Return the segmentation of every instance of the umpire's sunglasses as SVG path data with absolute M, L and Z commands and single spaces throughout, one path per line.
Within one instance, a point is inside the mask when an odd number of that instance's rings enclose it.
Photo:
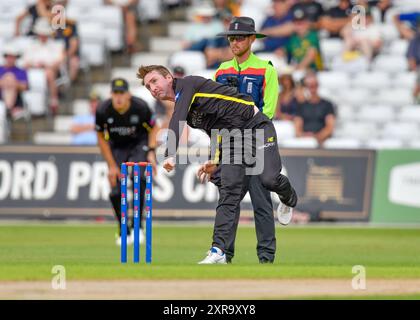
M 228 36 L 227 38 L 229 42 L 235 42 L 233 41 L 241 42 L 248 38 L 250 36 L 246 35 L 239 35 L 235 36 Z

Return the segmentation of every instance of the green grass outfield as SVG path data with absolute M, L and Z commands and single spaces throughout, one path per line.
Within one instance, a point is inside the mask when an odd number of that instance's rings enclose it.
M 212 226 L 177 226 L 155 225 L 153 231 L 153 265 L 133 265 L 132 260 L 132 249 L 129 250 L 129 263 L 123 266 L 119 261 L 120 250 L 115 244 L 114 234 L 116 229 L 114 225 L 101 224 L 95 225 L 0 225 L 0 281 L 17 280 L 51 280 L 53 265 L 64 265 L 67 279 L 83 280 L 116 279 L 260 279 L 351 278 L 353 265 L 364 265 L 368 278 L 394 279 L 411 279 L 420 278 L 420 229 L 410 228 L 326 227 L 278 227 L 277 232 L 277 255 L 275 265 L 259 265 L 256 255 L 256 239 L 254 226 L 240 227 L 238 231 L 236 254 L 233 264 L 204 266 L 196 264 L 204 257 L 209 247 L 212 233 Z M 144 259 L 144 248 L 142 247 L 142 259 Z

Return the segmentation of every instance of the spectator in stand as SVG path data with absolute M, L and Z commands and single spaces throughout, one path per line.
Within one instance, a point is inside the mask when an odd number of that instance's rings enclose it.
M 6 105 L 8 116 L 15 120 L 23 116 L 23 105 L 22 92 L 28 89 L 28 78 L 26 70 L 20 68 L 16 66 L 16 62 L 20 55 L 16 48 L 10 45 L 6 45 L 3 49 L 3 53 L 5 61 L 4 65 L 0 67 L 0 98 Z
M 52 39 L 53 32 L 48 19 L 43 18 L 37 20 L 34 31 L 37 36 L 37 40 L 25 50 L 23 58 L 24 65 L 26 69 L 33 68 L 41 68 L 45 70 L 50 94 L 50 109 L 53 114 L 56 114 L 59 108 L 59 100 L 58 89 L 55 81 L 56 81 L 58 75 L 61 67 L 64 63 L 65 59 L 65 54 L 64 45 Z
M 393 6 L 392 1 L 390 0 L 381 0 L 374 2 L 374 4 L 371 8 L 372 14 L 376 23 L 386 23 L 386 16 L 389 11 Z
M 374 24 L 373 18 L 370 11 L 368 9 L 366 12 L 366 24 L 365 28 L 361 29 L 355 29 L 353 26 L 351 20 L 342 31 L 342 36 L 344 40 L 344 47 L 345 51 L 352 51 L 357 50 L 361 51 L 364 56 L 370 61 L 379 53 L 383 45 L 381 31 L 378 25 Z
M 183 78 L 185 75 L 185 69 L 181 66 L 175 66 L 173 69 L 173 74 L 174 78 Z
M 415 35 L 417 22 L 420 17 L 420 12 L 418 11 L 414 11 L 412 12 L 404 13 L 395 15 L 394 18 L 394 22 L 402 38 L 405 39 L 411 40 Z
M 76 22 L 75 20 L 65 19 L 65 28 L 60 28 L 54 31 L 54 38 L 57 40 L 63 40 L 65 44 L 66 56 L 66 60 L 68 64 L 69 74 L 71 81 L 75 81 L 77 77 L 79 71 L 80 61 L 80 44 Z M 61 5 L 65 7 L 67 4 L 67 0 L 54 0 L 54 5 Z
M 206 39 L 206 45 L 205 43 L 204 53 L 206 57 L 207 68 L 212 69 L 217 69 L 221 63 L 228 60 L 234 58 L 230 48 L 230 45 L 226 37 L 213 37 L 215 38 Z M 221 13 L 221 17 L 225 30 L 228 30 L 232 16 L 232 15 L 226 12 L 222 14 Z
M 325 140 L 332 136 L 335 124 L 335 109 L 333 104 L 329 101 L 320 97 L 318 93 L 318 81 L 315 73 L 310 72 L 305 75 L 303 82 L 305 93 L 305 100 L 298 103 L 296 117 L 294 118 L 296 133 L 296 137 L 315 137 L 321 147 Z
M 415 88 L 413 93 L 415 101 L 420 104 L 420 16 L 417 21 L 417 31 L 415 35 L 411 41 L 410 41 L 407 53 L 407 57 L 409 65 L 410 70 L 416 72 L 417 76 Z
M 321 20 L 321 24 L 323 29 L 327 30 L 331 38 L 336 38 L 340 37 L 340 33 L 343 28 L 351 21 L 352 17 L 352 8 L 353 6 L 350 0 L 340 0 L 337 6 L 332 8 L 327 11 Z
M 320 49 L 320 45 L 318 35 L 316 30 L 311 29 L 311 22 L 302 10 L 296 10 L 294 13 L 293 21 L 295 32 L 291 37 L 286 47 L 291 66 L 296 70 L 303 71 L 310 69 L 317 71 L 323 70 L 323 64 Z
M 39 17 L 50 18 L 51 14 L 51 10 L 52 2 L 51 0 L 37 0 L 37 2 L 28 6 L 23 13 L 17 16 L 15 24 L 15 36 L 21 36 L 21 25 L 25 18 L 29 16 L 31 17 L 30 25 L 27 34 L 31 36 L 35 35 L 34 30 L 35 25 Z
M 120 7 L 122 11 L 125 24 L 125 38 L 126 52 L 130 54 L 137 52 L 136 44 L 137 34 L 137 9 L 139 0 L 104 0 L 106 5 L 114 5 Z
M 213 0 L 213 4 L 215 9 L 216 9 L 215 18 L 218 19 L 222 20 L 222 19 L 225 15 L 229 15 L 232 16 L 233 14 L 231 5 L 231 1 L 227 0 Z
M 194 14 L 194 23 L 189 26 L 185 33 L 184 38 L 184 42 L 183 47 L 185 50 L 204 51 L 206 45 L 208 40 L 213 38 L 219 33 L 224 31 L 223 23 L 219 20 L 214 18 L 217 12 L 215 8 L 211 6 L 202 6 L 195 9 Z
M 266 52 L 273 52 L 282 56 L 282 52 L 294 31 L 293 22 L 293 16 L 291 10 L 291 5 L 290 0 L 272 0 L 272 6 L 273 14 L 265 19 L 262 25 L 261 29 L 261 33 L 265 34 L 268 36 L 262 40 L 264 45 L 261 51 Z
M 319 29 L 321 28 L 321 24 L 320 24 L 322 16 L 324 15 L 324 10 L 321 4 L 318 2 L 314 0 L 297 0 L 297 1 L 293 6 L 291 10 L 294 15 L 296 11 L 303 11 L 308 19 L 311 23 L 311 27 L 314 29 Z
M 290 72 L 285 71 L 279 75 L 279 79 L 280 91 L 276 110 L 275 119 L 278 120 L 293 120 L 296 114 L 297 110 L 297 104 L 298 102 L 296 98 L 295 89 L 295 83 L 290 69 Z
M 96 92 L 92 91 L 89 97 L 89 103 L 90 109 L 88 114 L 84 114 L 76 115 L 73 118 L 72 125 L 70 129 L 72 134 L 72 145 L 97 145 L 97 134 L 95 128 L 95 116 L 97 107 L 100 105 L 101 101 L 100 97 Z

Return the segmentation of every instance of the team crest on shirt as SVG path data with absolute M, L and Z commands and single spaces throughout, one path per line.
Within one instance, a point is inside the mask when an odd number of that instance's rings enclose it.
M 112 118 L 108 118 L 107 121 L 107 123 L 112 124 L 114 121 L 114 119 Z
M 139 122 L 139 116 L 137 115 L 131 115 L 130 118 L 130 122 L 133 124 L 138 124 Z
M 247 87 L 247 92 L 248 94 L 252 94 L 252 93 L 253 89 L 252 91 L 253 86 L 252 82 L 248 82 Z

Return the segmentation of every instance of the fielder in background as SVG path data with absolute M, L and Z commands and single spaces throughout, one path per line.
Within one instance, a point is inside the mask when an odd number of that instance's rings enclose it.
M 252 53 L 251 47 L 256 38 L 264 38 L 265 35 L 256 33 L 254 19 L 247 17 L 234 17 L 230 23 L 229 30 L 217 35 L 227 37 L 234 58 L 221 64 L 214 77 L 215 81 L 232 87 L 239 92 L 251 96 L 257 108 L 271 120 L 274 116 L 277 104 L 279 88 L 277 73 L 271 62 L 260 59 Z M 257 239 L 257 253 L 260 263 L 272 263 L 275 257 L 276 247 L 275 226 L 273 214 L 273 208 L 270 192 L 263 187 L 259 176 L 245 176 L 241 196 L 241 200 L 249 190 L 253 208 Z M 235 215 L 234 231 L 225 248 L 227 263 L 231 262 L 234 255 L 235 240 L 240 214 L 240 207 L 238 206 Z M 220 188 L 220 165 L 212 176 L 212 182 Z
M 194 128 L 202 130 L 212 136 L 212 130 L 217 130 L 217 134 L 222 135 L 222 156 L 223 160 L 220 166 L 221 187 L 218 205 L 217 204 L 212 246 L 207 255 L 199 264 L 226 264 L 226 247 L 234 232 L 235 216 L 240 203 L 244 179 L 246 174 L 259 174 L 264 187 L 273 192 L 277 193 L 281 201 L 281 211 L 287 216 L 291 215 L 292 209 L 297 203 L 297 195 L 288 178 L 281 174 L 282 165 L 277 142 L 276 130 L 268 117 L 258 110 L 250 96 L 239 93 L 233 88 L 199 76 L 190 76 L 180 79 L 175 79 L 166 67 L 153 65 L 155 66 L 140 66 L 138 73 L 138 78 L 143 80 L 146 87 L 156 99 L 174 101 L 175 105 L 169 128 L 176 139 L 168 139 L 163 166 L 170 173 L 175 167 L 175 158 L 179 144 L 180 134 L 185 123 Z M 209 176 L 215 169 L 215 164 L 206 162 L 200 169 L 197 176 L 208 180 Z M 254 170 L 256 166 L 260 170 Z
M 124 79 L 119 78 L 112 80 L 111 87 L 111 98 L 103 101 L 96 111 L 96 128 L 98 139 L 98 144 L 102 154 L 108 165 L 109 172 L 108 177 L 111 188 L 110 198 L 119 226 L 119 235 L 117 238 L 117 245 L 121 245 L 121 210 L 120 169 L 121 163 L 126 162 L 149 162 L 153 164 L 153 170 L 156 171 L 156 157 L 155 153 L 156 143 L 156 135 L 158 128 L 155 122 L 154 115 L 145 101 L 130 94 L 128 82 Z M 146 187 L 146 182 L 144 172 L 144 168 L 141 168 L 140 177 L 141 194 L 140 195 L 140 213 L 143 213 L 144 201 L 144 194 Z M 133 243 L 133 216 L 131 219 L 131 225 L 128 229 L 128 244 Z M 144 243 L 144 232 L 140 228 L 140 243 Z

